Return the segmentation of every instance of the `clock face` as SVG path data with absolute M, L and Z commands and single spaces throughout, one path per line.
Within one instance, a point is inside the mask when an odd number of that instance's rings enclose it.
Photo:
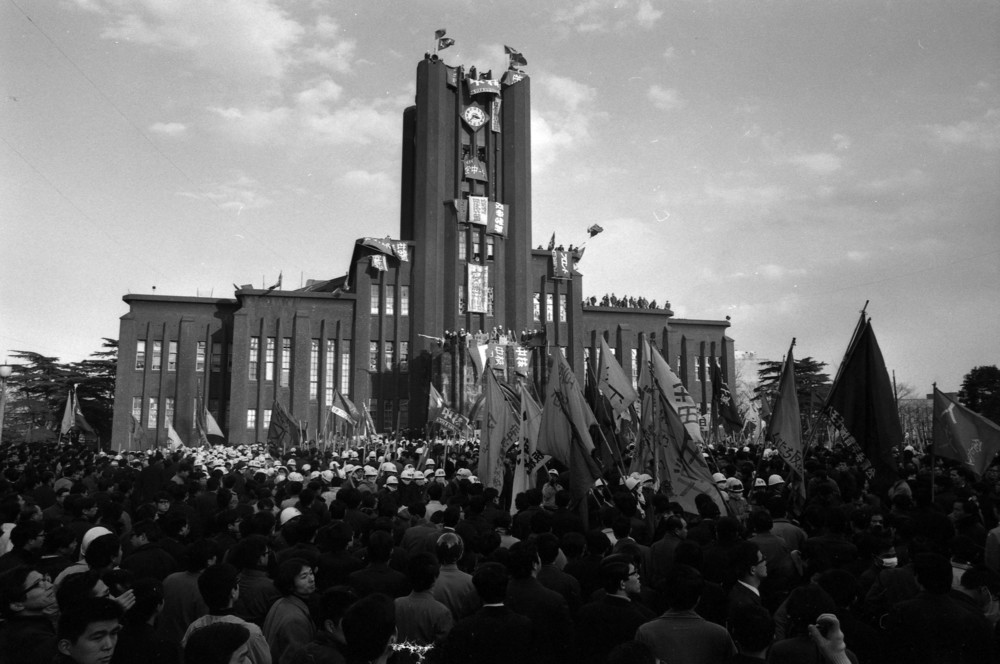
M 477 130 L 487 122 L 487 116 L 483 109 L 476 106 L 469 106 L 463 111 L 462 116 L 465 121 L 472 129 Z

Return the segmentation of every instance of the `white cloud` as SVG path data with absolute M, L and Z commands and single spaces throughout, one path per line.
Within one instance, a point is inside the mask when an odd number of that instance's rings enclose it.
M 789 163 L 801 166 L 812 172 L 823 175 L 827 175 L 840 170 L 842 163 L 841 158 L 831 153 L 821 152 L 823 153 L 805 153 L 792 156 L 787 159 Z
M 326 110 L 303 114 L 300 119 L 301 126 L 318 140 L 334 144 L 345 144 L 349 143 L 366 145 L 377 142 L 397 142 L 399 127 L 399 109 L 377 101 L 370 104 L 357 100 L 353 100 L 344 107 L 330 111 Z
M 756 268 L 755 274 L 757 274 L 771 280 L 777 280 L 792 276 L 802 276 L 807 272 L 803 269 L 799 268 L 789 268 L 776 264 L 770 263 L 761 265 Z
M 153 133 L 169 136 L 178 136 L 186 132 L 187 126 L 184 124 L 175 122 L 165 123 L 158 122 L 153 124 L 148 129 Z
M 252 108 L 244 110 L 233 107 L 224 108 L 211 106 L 208 110 L 222 119 L 221 129 L 226 133 L 244 142 L 255 144 L 269 143 L 281 139 L 287 124 L 292 114 L 292 109 L 285 107 L 267 108 Z
M 188 54 L 200 67 L 221 74 L 246 78 L 267 77 L 280 78 L 297 57 L 293 50 L 303 37 L 305 29 L 297 22 L 274 0 L 215 0 L 206 3 L 199 0 L 91 0 L 82 3 L 78 0 L 78 6 L 107 15 L 109 22 L 101 34 L 106 39 L 127 41 Z
M 270 205 L 273 200 L 259 192 L 259 185 L 257 181 L 243 174 L 238 174 L 231 181 L 213 184 L 197 192 L 178 191 L 178 195 L 198 200 L 209 200 L 221 209 L 240 211 L 250 209 L 258 209 Z
M 364 170 L 351 170 L 344 174 L 340 179 L 344 184 L 353 187 L 382 191 L 387 191 L 391 190 L 397 186 L 396 182 L 385 172 L 372 172 Z
M 843 134 L 837 133 L 831 137 L 836 149 L 840 151 L 846 150 L 850 148 L 852 143 L 851 138 Z
M 592 87 L 565 77 L 549 76 L 543 78 L 545 84 L 540 89 L 540 103 L 536 103 L 531 115 L 532 145 L 532 170 L 538 174 L 557 161 L 563 151 L 591 142 L 591 127 L 593 119 L 602 115 L 596 108 L 596 90 Z
M 732 205 L 751 207 L 769 207 L 788 199 L 788 193 L 785 188 L 777 185 L 770 185 L 754 186 L 746 185 L 726 187 L 712 183 L 706 183 L 704 190 L 706 195 Z
M 673 60 L 676 56 L 676 50 L 674 46 L 670 46 L 663 52 L 662 57 L 666 60 Z
M 994 151 L 1000 148 L 1000 109 L 993 108 L 987 111 L 981 119 L 961 121 L 951 125 L 930 125 L 926 127 L 932 143 L 945 150 L 958 147 L 971 146 L 987 151 Z
M 868 252 L 856 250 L 851 250 L 846 253 L 847 259 L 852 262 L 861 262 L 865 260 L 869 257 L 870 253 Z
M 663 16 L 663 11 L 657 9 L 653 7 L 652 3 L 647 0 L 640 0 L 636 13 L 636 21 L 640 27 L 647 29 L 653 28 L 658 20 Z
M 659 109 L 667 111 L 674 110 L 683 107 L 686 102 L 681 98 L 680 94 L 676 89 L 670 88 L 665 88 L 657 84 L 653 84 L 648 90 L 647 95 L 654 106 Z

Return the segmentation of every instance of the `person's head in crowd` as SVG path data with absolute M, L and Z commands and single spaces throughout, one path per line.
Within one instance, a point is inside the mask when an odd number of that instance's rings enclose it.
M 426 552 L 418 552 L 410 557 L 406 564 L 406 575 L 411 587 L 414 592 L 420 592 L 429 591 L 433 586 L 440 572 L 440 565 L 437 558 L 434 554 Z
M 21 565 L 0 574 L 0 615 L 7 619 L 20 616 L 41 616 L 50 613 L 56 609 L 57 603 L 54 586 L 48 576 L 30 567 Z
M 472 576 L 473 585 L 483 604 L 502 604 L 505 599 L 510 576 L 507 569 L 503 564 L 496 562 L 488 562 L 477 567 Z
M 574 560 L 579 558 L 586 552 L 586 540 L 583 534 L 575 531 L 570 531 L 565 533 L 559 541 L 559 546 L 568 560 Z
M 665 577 L 663 587 L 665 591 L 665 598 L 670 608 L 675 611 L 685 611 L 692 610 L 697 603 L 704 588 L 704 581 L 699 571 L 691 566 L 680 564 L 674 564 L 668 571 Z
M 307 598 L 315 592 L 315 579 L 313 567 L 305 560 L 298 558 L 293 558 L 283 562 L 279 565 L 274 579 L 277 590 L 284 596 L 296 596 L 300 598 Z
M 44 546 L 46 535 L 41 524 L 36 521 L 28 521 L 17 524 L 10 533 L 10 542 L 13 548 L 22 551 L 37 555 L 40 554 Z
M 347 609 L 358 600 L 357 594 L 347 586 L 334 586 L 324 591 L 321 595 L 313 613 L 314 620 L 318 630 L 330 634 L 339 643 L 345 643 L 342 622 Z
M 239 570 L 264 570 L 268 568 L 271 561 L 271 550 L 267 538 L 262 535 L 255 534 L 240 540 L 234 545 L 229 554 L 229 562 Z
M 394 544 L 394 539 L 392 534 L 383 530 L 377 530 L 370 534 L 368 540 L 368 558 L 371 563 L 387 563 L 391 557 Z
M 348 664 L 374 661 L 383 657 L 391 646 L 396 632 L 395 611 L 393 599 L 387 595 L 376 593 L 362 598 L 347 608 L 342 621 L 342 626 L 346 644 L 344 650 Z
M 545 533 L 538 536 L 535 540 L 536 545 L 541 564 L 546 565 L 554 563 L 560 552 L 559 540 L 553 533 Z
M 948 559 L 938 553 L 918 553 L 913 560 L 913 569 L 917 582 L 924 591 L 933 595 L 944 595 L 951 589 L 953 576 L 951 564 Z
M 664 520 L 664 525 L 666 532 L 676 537 L 683 539 L 687 537 L 688 532 L 686 520 L 682 516 L 673 515 L 668 517 Z
M 817 584 L 827 592 L 836 604 L 839 610 L 843 610 L 852 606 L 859 596 L 860 586 L 856 577 L 846 570 L 837 568 L 827 570 L 819 575 L 816 580 Z
M 541 565 L 536 546 L 533 541 L 520 541 L 511 546 L 509 550 L 509 555 L 506 562 L 510 574 L 513 579 L 525 579 L 534 576 L 537 572 Z
M 634 595 L 640 593 L 640 582 L 638 566 L 634 557 L 626 554 L 618 553 L 604 558 L 600 563 L 599 572 L 602 585 L 607 594 L 621 596 Z
M 109 533 L 99 536 L 90 543 L 83 555 L 86 563 L 90 569 L 103 572 L 110 569 L 121 562 L 121 545 L 117 536 Z
M 773 642 L 775 634 L 775 622 L 769 611 L 761 606 L 750 604 L 738 606 L 731 614 L 729 624 L 730 635 L 740 654 L 764 660 L 766 652 Z
M 228 563 L 220 563 L 207 567 L 199 576 L 197 582 L 199 591 L 209 610 L 213 612 L 221 612 L 232 607 L 238 597 L 239 591 L 239 574 L 235 566 Z
M 749 524 L 754 533 L 760 534 L 770 532 L 773 527 L 773 519 L 770 513 L 765 510 L 753 510 L 749 516 Z
M 184 648 L 184 664 L 242 664 L 248 660 L 250 631 L 242 624 L 227 622 L 216 622 L 196 630 L 189 636 Z
M 816 624 L 818 616 L 824 613 L 837 613 L 838 607 L 832 597 L 821 587 L 815 584 L 804 585 L 793 590 L 788 597 L 786 605 L 788 620 L 786 635 L 790 637 L 807 635 L 808 625 Z
M 716 539 L 719 544 L 732 544 L 740 539 L 740 523 L 736 518 L 728 516 L 719 518 L 716 524 Z M 756 510 L 757 513 L 763 510 Z
M 755 543 L 748 541 L 738 543 L 731 554 L 737 579 L 758 588 L 767 576 L 767 563 L 764 555 Z
M 111 596 L 109 588 L 96 571 L 89 570 L 82 572 L 68 575 L 63 579 L 56 593 L 56 598 L 59 606 L 64 608 L 74 605 L 87 598 L 106 598 Z
M 721 513 L 719 507 L 709 494 L 702 493 L 697 495 L 695 499 L 695 504 L 699 515 L 703 520 L 708 519 L 714 519 L 719 517 Z
M 991 620 L 991 624 L 995 624 L 1000 616 L 1000 604 L 997 599 L 1000 594 L 1000 575 L 983 566 L 975 566 L 965 571 L 961 576 L 959 585 L 956 590 L 968 596 L 981 610 L 985 616 Z
M 345 551 L 353 539 L 354 535 L 353 529 L 349 523 L 344 521 L 338 521 L 323 527 L 317 533 L 315 544 L 321 552 L 326 552 L 339 553 Z
M 441 565 L 451 565 L 456 564 L 464 555 L 464 542 L 461 536 L 456 533 L 443 533 L 437 540 L 435 550 L 438 559 Z
M 164 604 L 164 592 L 162 584 L 154 578 L 144 578 L 136 581 L 132 589 L 134 594 L 135 602 L 132 607 L 127 610 L 124 616 L 124 623 L 129 624 L 144 624 L 153 625 Z
M 63 609 L 59 617 L 57 633 L 57 649 L 60 654 L 75 664 L 107 664 L 113 654 L 121 628 L 123 611 L 119 604 L 109 598 L 86 598 Z
M 588 531 L 585 535 L 587 550 L 590 555 L 598 557 L 603 557 L 612 547 L 611 541 L 605 533 L 598 529 L 593 529 Z
M 461 519 L 462 513 L 460 508 L 454 505 L 450 505 L 441 511 L 442 517 L 442 524 L 444 527 L 454 529 Z

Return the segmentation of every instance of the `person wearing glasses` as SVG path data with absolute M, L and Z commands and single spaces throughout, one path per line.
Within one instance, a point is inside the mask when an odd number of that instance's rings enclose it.
M 5 664 L 33 664 L 41 662 L 51 662 L 57 654 L 57 637 L 53 622 L 58 610 L 54 586 L 50 578 L 32 567 L 19 566 L 0 574 L 0 614 L 4 619 L 0 632 L 0 651 L 3 655 Z
M 619 645 L 632 640 L 639 626 L 656 618 L 655 614 L 645 606 L 633 600 L 640 593 L 640 579 L 638 562 L 635 556 L 623 553 L 607 556 L 600 562 L 600 574 L 605 594 L 601 598 L 586 604 L 579 611 L 576 623 L 579 650 L 584 664 L 596 664 L 605 662 L 610 652 Z

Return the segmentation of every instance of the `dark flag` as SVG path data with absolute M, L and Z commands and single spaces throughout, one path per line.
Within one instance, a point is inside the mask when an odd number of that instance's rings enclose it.
M 555 249 L 556 243 L 556 235 L 554 231 L 548 245 L 548 251 L 552 251 Z
M 716 410 L 718 416 L 717 421 L 721 421 L 727 432 L 732 433 L 742 431 L 744 424 L 729 387 L 724 380 L 719 365 L 713 364 L 711 371 L 711 377 L 713 389 L 712 405 Z
M 299 446 L 300 440 L 300 429 L 286 408 L 276 400 L 273 405 L 272 413 L 268 429 L 267 438 L 268 444 L 283 448 Z
M 445 37 L 446 33 L 446 29 L 439 29 L 435 31 L 435 38 L 437 41 L 437 50 L 443 50 L 451 46 L 455 43 L 455 40 L 450 38 Z
M 1000 447 L 1000 426 L 990 420 L 958 403 L 934 387 L 933 440 L 934 454 L 957 461 L 980 477 L 990 464 Z
M 505 54 L 509 56 L 509 68 L 511 68 L 527 66 L 527 62 L 523 55 L 518 51 L 510 47 L 505 45 Z
M 602 227 L 596 224 L 595 224 L 590 227 L 587 230 L 589 234 L 589 237 L 593 237 L 605 230 Z
M 890 379 L 870 322 L 863 312 L 853 338 L 827 401 L 825 413 L 846 444 L 849 451 L 870 480 L 875 480 L 878 486 L 887 486 L 895 481 L 897 474 L 892 449 L 903 440 L 903 436 Z

